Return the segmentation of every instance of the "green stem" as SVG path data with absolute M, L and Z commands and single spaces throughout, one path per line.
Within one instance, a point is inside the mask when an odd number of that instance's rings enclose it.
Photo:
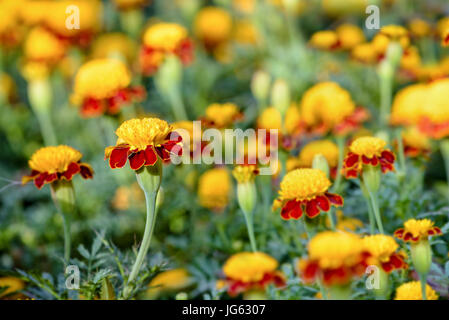
M 449 201 L 449 140 L 447 139 L 443 139 L 440 143 L 440 148 L 442 156 L 444 161 L 445 169 L 447 184 L 447 190 L 448 194 L 447 195 Z
M 379 119 L 380 123 L 380 127 L 385 129 L 388 123 L 390 111 L 392 96 L 393 77 L 382 77 L 381 75 L 380 80 L 380 117 Z
M 330 222 L 331 230 L 334 231 L 335 231 L 335 223 L 333 217 L 333 209 L 332 207 L 327 211 L 327 215 Z
M 396 132 L 396 137 L 398 149 L 398 156 L 400 165 L 400 169 L 398 171 L 398 177 L 401 179 L 405 176 L 406 170 L 405 158 L 404 153 L 404 148 L 402 138 L 402 131 L 401 129 L 397 129 Z
M 369 191 L 369 194 L 375 218 L 376 219 L 379 230 L 383 235 L 384 233 L 384 231 L 380 213 L 377 196 L 377 193 L 376 193 Z
M 368 209 L 368 213 L 370 226 L 370 233 L 373 234 L 375 233 L 375 221 L 374 214 L 369 197 L 367 198 L 365 198 L 367 205 Z
M 42 112 L 38 110 L 35 110 L 35 112 L 41 131 L 45 146 L 53 146 L 57 144 L 57 140 L 54 131 L 51 119 L 50 118 L 50 113 L 48 112 Z
M 338 163 L 337 168 L 336 179 L 332 187 L 332 191 L 336 193 L 339 193 L 342 179 L 342 176 L 341 171 L 343 167 L 344 155 L 344 151 L 345 137 L 343 136 L 337 136 L 337 140 L 338 152 L 339 152 L 338 157 Z
M 253 220 L 252 213 L 248 213 L 244 211 L 243 211 L 245 218 L 247 229 L 251 245 L 252 250 L 253 252 L 257 252 L 257 247 L 254 232 Z
M 420 281 L 421 285 L 422 295 L 422 300 L 427 300 L 426 292 L 427 276 L 424 274 L 419 274 Z
M 60 213 L 62 217 L 63 222 L 64 236 L 64 259 L 67 264 L 69 263 L 71 251 L 71 240 L 70 225 L 70 221 L 68 216 L 61 211 Z
M 168 93 L 168 97 L 170 105 L 171 105 L 173 114 L 176 121 L 188 120 L 188 118 L 183 101 L 181 97 L 180 91 L 179 88 L 174 88 Z
M 135 262 L 133 266 L 129 277 L 126 285 L 124 289 L 124 297 L 128 298 L 132 290 L 132 286 L 131 283 L 136 279 L 145 258 L 150 245 L 151 240 L 154 229 L 157 214 L 156 209 L 156 200 L 158 191 L 149 193 L 144 191 L 146 201 L 146 211 L 147 209 L 146 223 L 143 240 L 140 248 Z

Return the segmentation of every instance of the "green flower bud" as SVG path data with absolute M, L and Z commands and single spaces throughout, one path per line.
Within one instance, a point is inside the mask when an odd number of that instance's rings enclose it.
M 65 214 L 70 214 L 74 212 L 75 208 L 75 194 L 73 186 L 72 181 L 68 181 L 63 179 L 61 180 L 57 180 L 51 183 L 51 192 L 53 200 L 58 210 Z
M 182 76 L 182 64 L 179 58 L 175 55 L 171 55 L 166 57 L 164 62 L 160 67 L 156 75 L 156 81 L 159 89 L 165 94 L 171 92 L 172 88 L 179 86 Z
M 237 197 L 240 207 L 245 213 L 250 214 L 253 212 L 256 202 L 257 198 L 257 194 L 256 187 L 254 181 L 251 181 L 243 183 L 238 183 L 237 188 Z
M 429 242 L 426 238 L 425 240 L 421 240 L 416 243 L 411 243 L 411 256 L 414 267 L 418 274 L 422 275 L 426 275 L 429 271 L 431 266 L 432 260 L 432 252 L 431 247 Z
M 188 300 L 189 298 L 187 293 L 185 292 L 181 292 L 177 294 L 175 298 L 177 300 Z
M 137 181 L 142 190 L 148 195 L 153 193 L 157 193 L 159 189 L 162 177 L 162 164 L 159 159 L 153 166 L 145 166 L 140 169 L 136 171 L 136 175 Z
M 368 192 L 375 193 L 377 193 L 380 187 L 381 172 L 380 171 L 379 167 L 374 167 L 370 165 L 366 165 L 363 169 L 363 180 L 366 186 Z
M 252 290 L 245 293 L 244 292 L 243 299 L 246 300 L 267 300 L 268 298 L 264 291 L 258 290 Z
M 329 165 L 326 158 L 321 154 L 316 154 L 313 159 L 312 164 L 312 168 L 321 170 L 322 171 L 325 173 L 327 178 L 329 178 L 330 172 Z
M 388 273 L 383 270 L 382 268 L 379 268 L 379 274 L 378 272 L 379 280 L 379 287 L 374 289 L 375 296 L 381 299 L 386 299 L 388 295 L 389 289 L 389 277 Z
M 394 73 L 394 68 L 390 62 L 388 60 L 384 59 L 379 65 L 377 71 L 381 79 L 390 79 L 393 77 Z
M 402 47 L 399 42 L 393 41 L 389 44 L 387 51 L 386 57 L 388 62 L 390 63 L 394 70 L 397 68 L 400 62 L 402 57 L 403 51 Z
M 46 113 L 50 112 L 51 107 L 52 103 L 52 90 L 50 82 L 47 77 L 42 79 L 34 80 L 29 82 L 28 87 L 28 95 L 30 103 L 34 111 L 38 113 Z
M 255 72 L 252 78 L 251 85 L 251 89 L 254 96 L 258 101 L 262 101 L 265 102 L 268 97 L 270 87 L 271 83 L 271 79 L 270 75 L 266 72 L 261 70 Z
M 274 84 L 272 88 L 271 95 L 271 102 L 273 107 L 275 107 L 281 114 L 284 118 L 286 111 L 290 105 L 291 101 L 290 92 L 288 85 L 286 81 L 282 79 L 277 79 Z

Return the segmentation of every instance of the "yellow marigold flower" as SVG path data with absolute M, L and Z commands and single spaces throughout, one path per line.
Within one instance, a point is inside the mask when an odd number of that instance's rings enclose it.
M 400 62 L 400 68 L 403 69 L 408 72 L 419 77 L 419 69 L 423 67 L 422 64 L 421 57 L 419 53 L 419 50 L 414 46 L 410 46 L 405 50 Z
M 141 119 L 131 119 L 123 122 L 116 131 L 117 138 L 117 145 L 106 148 L 104 157 L 109 159 L 109 164 L 112 169 L 124 167 L 129 158 L 131 170 L 137 170 L 144 166 L 153 166 L 157 161 L 159 157 L 162 161 L 166 161 L 170 159 L 170 153 L 175 146 L 182 140 L 178 133 L 173 133 L 173 128 L 166 121 L 156 118 L 145 118 Z M 181 153 L 182 149 L 177 151 Z
M 309 43 L 312 47 L 323 50 L 330 50 L 338 48 L 339 45 L 339 41 L 338 36 L 336 32 L 331 30 L 326 30 L 324 31 L 319 31 L 313 34 L 310 40 L 309 39 Z
M 40 27 L 35 27 L 37 28 L 32 29 L 25 40 L 24 47 L 24 54 L 27 61 L 31 61 L 50 64 L 54 64 L 58 61 L 65 55 L 66 51 L 66 47 L 62 41 L 61 41 L 54 35 L 45 29 Z
M 273 107 L 269 107 L 265 109 L 264 109 L 257 119 L 257 127 L 261 129 L 265 129 L 267 130 L 274 129 L 279 130 L 280 133 L 282 130 L 282 118 L 281 114 L 278 109 L 277 109 Z
M 363 63 L 370 64 L 377 62 L 378 56 L 372 43 L 363 43 L 361 44 L 357 45 L 352 49 L 351 53 L 351 57 L 355 60 Z
M 385 140 L 375 137 L 362 137 L 357 139 L 352 143 L 350 147 L 350 151 L 358 155 L 363 155 L 369 158 L 373 158 L 375 156 L 379 156 L 383 150 L 386 144 Z
M 141 189 L 137 183 L 134 183 L 130 186 L 121 186 L 117 189 L 111 202 L 113 208 L 115 209 L 124 211 L 128 209 L 133 206 L 137 206 L 143 203 L 144 199 L 144 196 Z
M 423 84 L 414 84 L 406 87 L 400 90 L 396 95 L 393 102 L 390 119 L 390 122 L 395 125 L 410 125 L 417 124 L 420 119 L 422 115 L 422 109 L 425 102 L 428 97 L 428 89 L 427 85 Z
M 408 27 L 412 35 L 416 37 L 423 37 L 427 36 L 432 32 L 432 28 L 429 23 L 424 20 L 418 18 L 414 18 L 416 19 L 413 19 L 409 22 Z
M 299 260 L 299 269 L 304 280 L 309 282 L 321 277 L 325 286 L 331 286 L 336 284 L 343 285 L 349 282 L 352 277 L 363 274 L 367 265 L 366 261 L 369 255 L 365 250 L 361 238 L 357 235 L 345 232 L 338 232 L 327 231 L 316 234 L 310 241 L 308 245 L 308 260 Z
M 442 234 L 441 228 L 434 226 L 434 222 L 429 219 L 422 219 L 418 220 L 414 219 L 409 219 L 404 223 L 404 227 L 398 229 L 394 232 L 394 236 L 397 238 L 407 242 L 408 241 L 415 243 L 428 238 L 428 236 L 437 236 Z
M 338 206 L 343 205 L 343 198 L 336 194 L 327 193 L 327 191 L 331 184 L 325 173 L 318 169 L 304 168 L 291 171 L 286 174 L 280 184 L 279 196 L 278 199 L 282 207 L 281 214 L 282 218 L 287 220 L 291 218 L 298 219 L 302 216 L 304 209 L 308 217 L 312 218 L 317 216 L 322 211 L 329 211 L 331 205 Z
M 300 106 L 301 112 L 301 120 L 308 129 L 314 132 L 323 134 L 333 129 L 337 133 L 351 130 L 361 122 L 367 119 L 367 115 L 362 108 L 357 108 L 348 91 L 340 87 L 337 83 L 331 82 L 321 82 L 306 91 L 302 98 Z
M 232 16 L 225 10 L 219 7 L 207 6 L 209 7 L 202 8 L 195 17 L 194 28 L 196 37 L 202 41 L 208 49 L 212 49 L 219 44 L 227 41 L 231 38 L 232 32 Z
M 161 293 L 174 292 L 179 291 L 188 287 L 192 284 L 193 280 L 186 269 L 182 268 L 175 269 L 164 271 L 160 273 L 153 278 L 148 285 L 148 288 L 145 294 L 147 298 L 156 299 Z
M 326 159 L 328 163 L 330 168 L 336 167 L 338 163 L 338 157 L 339 153 L 338 146 L 333 142 L 329 140 L 317 140 L 310 142 L 304 146 L 299 155 L 299 162 L 302 167 L 311 167 L 314 157 L 318 154 L 322 154 Z
M 29 161 L 29 166 L 32 171 L 30 176 L 24 176 L 22 180 L 24 184 L 32 180 L 39 189 L 45 184 L 58 180 L 71 180 L 74 175 L 80 173 L 85 180 L 93 177 L 93 170 L 88 164 L 80 162 L 82 157 L 82 153 L 71 147 L 63 145 L 40 148 L 34 153 Z
M 231 126 L 236 120 L 240 119 L 242 115 L 239 110 L 237 106 L 233 103 L 225 103 L 221 104 L 217 103 L 213 103 L 206 108 L 204 120 L 207 126 L 215 127 L 220 128 L 225 128 Z
M 74 99 L 81 101 L 88 96 L 99 100 L 114 96 L 118 90 L 128 87 L 131 81 L 131 75 L 125 64 L 123 62 L 113 59 L 95 59 L 84 64 L 79 70 L 75 78 L 75 82 L 74 87 L 75 95 Z
M 200 205 L 206 208 L 211 209 L 220 210 L 224 209 L 227 205 L 229 201 L 231 189 L 231 180 L 228 171 L 224 168 L 216 168 L 207 171 L 202 175 L 200 176 L 198 186 L 198 193 L 199 201 Z
M 391 41 L 396 41 L 401 45 L 404 50 L 409 46 L 410 42 L 407 29 L 401 26 L 397 25 L 388 25 L 383 27 L 382 27 L 378 34 L 373 39 L 372 43 L 376 51 L 380 54 L 385 54 L 388 47 Z
M 431 149 L 431 144 L 430 139 L 417 128 L 418 127 L 413 126 L 408 128 L 402 132 L 402 136 L 404 152 L 407 156 L 412 157 L 416 157 L 420 155 L 427 156 Z
M 285 115 L 284 122 L 284 126 L 285 130 L 288 134 L 293 135 L 299 130 L 300 124 L 300 111 L 298 106 L 296 103 L 292 103 L 287 110 Z
M 7 277 L 1 277 L 0 280 L 0 288 L 6 288 L 5 290 L 0 293 L 0 298 L 6 297 L 6 296 L 21 290 L 25 288 L 25 284 L 21 279 L 14 277 L 9 276 Z
M 336 213 L 336 229 L 342 231 L 346 232 L 350 231 L 354 231 L 358 228 L 362 228 L 363 227 L 363 223 L 362 221 L 358 219 L 345 216 L 344 215 L 342 210 L 337 210 Z M 326 217 L 326 225 L 329 229 L 331 227 L 331 223 L 330 222 L 329 217 Z
M 390 272 L 394 270 L 408 267 L 404 260 L 405 257 L 395 251 L 400 247 L 393 238 L 393 237 L 381 234 L 377 234 L 375 235 L 366 236 L 362 239 L 364 248 L 370 255 L 370 259 L 374 260 L 374 263 L 379 264 L 385 272 Z
M 180 44 L 184 40 L 188 37 L 188 33 L 187 29 L 182 26 L 178 24 L 172 23 L 157 23 L 150 26 L 145 32 L 143 36 L 143 42 L 146 47 L 163 50 L 164 51 L 171 52 L 175 50 Z
M 22 39 L 24 34 L 24 30 L 20 24 L 20 12 L 21 8 L 25 5 L 25 0 L 8 1 L 2 0 L 4 1 L 0 1 L 0 45 L 7 47 L 14 47 L 19 44 Z
M 223 272 L 227 278 L 228 286 L 228 292 L 232 297 L 242 292 L 254 289 L 264 289 L 266 285 L 273 282 L 279 286 L 283 285 L 285 281 L 280 273 L 276 271 L 278 263 L 273 257 L 261 252 L 242 252 L 233 255 L 226 261 L 223 267 Z
M 137 54 L 137 44 L 130 38 L 126 34 L 118 33 L 110 33 L 102 35 L 96 39 L 92 46 L 92 51 L 91 55 L 93 59 L 116 58 L 122 58 L 130 64 L 133 62 Z
M 422 300 L 422 292 L 421 285 L 419 281 L 411 281 L 413 282 L 408 282 L 401 285 L 396 290 L 395 300 Z M 438 300 L 438 294 L 426 283 L 426 296 L 427 300 Z
M 151 2 L 151 0 L 113 0 L 113 1 L 117 7 L 121 10 L 128 10 L 143 7 Z
M 351 24 L 343 24 L 336 28 L 336 33 L 338 37 L 339 45 L 343 50 L 349 50 L 364 42 L 365 42 L 365 37 L 362 29 L 355 25 Z
M 256 165 L 238 165 L 233 169 L 232 173 L 235 179 L 236 179 L 238 183 L 245 183 L 254 180 L 256 175 L 258 175 L 259 171 Z

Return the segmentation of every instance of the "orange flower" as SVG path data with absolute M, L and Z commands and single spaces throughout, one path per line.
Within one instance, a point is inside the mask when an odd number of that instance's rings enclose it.
M 131 79 L 131 75 L 128 69 L 124 63 L 115 59 L 96 59 L 88 62 L 81 67 L 75 77 L 74 94 L 71 98 L 75 104 L 81 104 L 80 113 L 86 117 L 92 117 L 99 116 L 105 113 L 111 114 L 115 114 L 119 112 L 121 107 L 134 101 L 141 101 L 145 94 L 143 87 L 130 87 Z
M 434 222 L 428 219 L 422 219 L 418 220 L 414 219 L 410 219 L 404 223 L 404 227 L 397 229 L 394 233 L 395 237 L 404 241 L 407 242 L 417 243 L 418 242 L 426 239 L 430 236 L 438 236 L 442 234 L 442 230 L 438 227 L 434 226 Z
M 105 159 L 109 159 L 109 164 L 112 169 L 124 167 L 129 158 L 131 170 L 138 170 L 143 166 L 153 166 L 157 161 L 158 157 L 164 161 L 168 161 L 173 148 L 179 144 L 182 140 L 180 135 L 173 131 L 172 127 L 165 121 L 155 118 L 145 118 L 141 119 L 133 119 L 125 121 L 116 131 L 118 138 L 117 145 L 106 148 L 105 153 Z M 182 148 L 179 148 L 177 154 L 182 155 Z
M 145 32 L 143 36 L 143 47 L 140 53 L 140 62 L 143 73 L 147 75 L 153 74 L 164 60 L 166 55 L 171 54 L 178 56 L 184 65 L 190 64 L 193 60 L 193 44 L 188 36 L 188 32 L 183 26 L 173 23 L 157 23 L 150 26 Z
M 282 207 L 281 213 L 281 217 L 286 220 L 293 219 L 298 219 L 302 217 L 304 210 L 309 218 L 313 218 L 319 215 L 321 211 L 329 211 L 331 206 L 343 206 L 343 198 L 339 195 L 326 192 L 331 184 L 322 170 L 307 168 L 293 170 L 285 175 L 280 185 L 279 197 L 276 201 L 276 206 Z
M 375 263 L 379 265 L 385 272 L 389 273 L 395 270 L 400 269 L 405 269 L 409 266 L 404 262 L 404 253 L 396 252 L 399 246 L 396 242 L 393 237 L 381 234 L 374 235 L 366 236 L 362 239 L 365 250 L 370 253 L 371 257 L 369 258 Z
M 65 180 L 70 181 L 74 175 L 79 174 L 85 179 L 91 179 L 93 176 L 93 169 L 87 164 L 81 162 L 82 154 L 78 151 L 71 147 L 63 145 L 40 148 L 34 153 L 29 161 L 29 165 L 32 171 L 30 175 L 22 177 L 22 183 L 25 184 L 33 180 L 36 187 L 40 189 L 46 184 L 59 180 Z
M 362 173 L 363 167 L 368 165 L 376 167 L 380 166 L 383 173 L 394 170 L 395 155 L 389 150 L 385 148 L 386 142 L 379 138 L 373 137 L 360 137 L 353 141 L 349 147 L 350 151 L 346 156 L 343 163 L 343 170 L 346 178 L 357 178 L 358 175 Z

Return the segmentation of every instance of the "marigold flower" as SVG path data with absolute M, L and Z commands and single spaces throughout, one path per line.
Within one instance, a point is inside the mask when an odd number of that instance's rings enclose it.
M 319 31 L 313 34 L 310 40 L 309 39 L 309 43 L 312 47 L 323 50 L 331 50 L 338 49 L 340 45 L 340 44 L 337 33 L 334 31 L 330 30 L 326 30 L 324 31 Z
M 338 159 L 339 153 L 338 146 L 333 142 L 329 140 L 316 140 L 311 142 L 310 142 L 303 147 L 299 155 L 299 162 L 302 167 L 312 167 L 312 163 L 314 158 L 316 154 L 322 154 L 326 159 L 328 163 L 330 168 L 336 168 L 338 164 Z
M 142 119 L 133 119 L 123 122 L 116 131 L 118 138 L 116 146 L 106 147 L 105 154 L 105 159 L 109 159 L 109 164 L 112 169 L 123 168 L 129 159 L 130 166 L 132 170 L 138 170 L 144 166 L 154 166 L 159 157 L 162 161 L 168 161 L 175 146 L 178 146 L 177 155 L 182 155 L 182 150 L 178 144 L 182 140 L 180 135 L 173 131 L 173 128 L 166 121 L 156 118 L 144 118 Z
M 218 7 L 209 6 L 201 9 L 197 14 L 194 21 L 194 28 L 196 37 L 202 41 L 207 49 L 213 49 L 218 45 L 228 41 L 231 37 L 232 33 L 232 18 L 228 11 Z
M 402 89 L 397 93 L 394 99 L 392 107 L 390 119 L 390 123 L 394 125 L 410 125 L 417 124 L 421 118 L 423 105 L 425 104 L 426 99 L 428 99 L 428 86 L 424 84 L 413 84 Z
M 370 253 L 370 259 L 372 259 L 374 263 L 379 264 L 385 272 L 389 273 L 397 269 L 404 269 L 408 267 L 404 260 L 406 258 L 400 253 L 395 252 L 399 247 L 393 237 L 381 234 L 377 234 L 375 235 L 366 236 L 362 239 L 365 250 Z
M 41 189 L 43 185 L 59 180 L 65 180 L 70 181 L 74 175 L 79 174 L 85 179 L 91 179 L 93 176 L 93 171 L 89 164 L 81 162 L 82 154 L 74 148 L 64 145 L 60 145 L 41 148 L 34 153 L 29 161 L 29 166 L 32 170 L 30 175 L 22 177 L 22 183 L 25 184 L 32 180 L 38 189 Z
M 228 294 L 231 296 L 235 296 L 243 292 L 255 289 L 265 290 L 266 286 L 272 283 L 279 287 L 285 285 L 285 280 L 282 274 L 276 270 L 278 266 L 278 262 L 270 256 L 261 252 L 243 252 L 232 255 L 226 262 L 223 267 L 223 272 L 226 277 L 226 281 L 228 288 Z
M 80 113 L 86 117 L 93 117 L 98 116 L 104 113 L 115 114 L 119 112 L 121 107 L 132 101 L 141 100 L 144 95 L 144 91 L 142 87 L 130 87 L 131 79 L 131 75 L 128 69 L 124 63 L 115 59 L 96 59 L 88 62 L 83 65 L 76 74 L 74 88 L 74 94 L 72 97 L 73 102 L 77 104 L 81 103 Z
M 386 142 L 380 138 L 374 137 L 361 137 L 354 140 L 349 147 L 350 151 L 346 156 L 343 163 L 343 170 L 346 178 L 355 178 L 362 173 L 363 167 L 369 165 L 375 167 L 380 166 L 383 173 L 394 170 L 395 155 L 389 150 L 385 148 Z
M 114 33 L 110 33 L 104 34 L 98 37 L 92 45 L 92 50 L 91 57 L 94 59 L 102 59 L 114 57 L 119 57 L 124 59 L 130 64 L 134 61 L 137 51 L 137 44 L 130 38 L 126 35 L 118 32 Z
M 406 156 L 413 157 L 423 156 L 427 157 L 431 150 L 431 146 L 430 139 L 418 129 L 414 126 L 408 128 L 402 132 L 402 136 L 404 153 Z
M 40 27 L 37 27 L 32 29 L 25 40 L 24 47 L 24 53 L 26 61 L 29 62 L 40 63 L 50 65 L 54 65 L 65 55 L 67 47 L 54 35 L 50 32 L 45 29 Z
M 355 25 L 346 23 L 341 25 L 337 27 L 336 31 L 339 41 L 340 47 L 344 50 L 350 50 L 360 44 L 365 42 L 365 37 L 362 29 Z
M 157 23 L 150 26 L 145 32 L 143 36 L 143 47 L 140 53 L 140 63 L 144 74 L 149 75 L 155 72 L 164 60 L 166 55 L 171 54 L 177 55 L 185 66 L 191 63 L 193 59 L 193 43 L 188 37 L 188 31 L 183 26 L 173 23 Z
M 363 108 L 356 108 L 355 104 L 352 99 L 348 91 L 340 87 L 337 83 L 331 82 L 322 82 L 307 90 L 303 96 L 300 106 L 301 112 L 301 121 L 307 130 L 313 132 L 320 134 L 324 134 L 331 130 L 338 134 L 342 134 L 357 129 L 361 123 L 367 119 L 368 115 Z
M 282 118 L 281 114 L 278 109 L 277 109 L 273 107 L 268 107 L 263 110 L 257 119 L 257 127 L 261 129 L 272 130 L 278 130 L 280 133 L 282 130 Z
M 418 127 L 421 131 L 430 137 L 436 139 L 440 139 L 449 135 L 449 102 L 445 96 L 449 89 L 449 79 L 445 79 L 437 80 L 428 85 L 427 98 L 422 111 L 422 116 L 419 122 Z
M 434 222 L 428 219 L 420 219 L 418 220 L 414 219 L 410 219 L 404 223 L 404 227 L 397 229 L 394 233 L 395 237 L 404 241 L 414 243 L 418 242 L 422 240 L 426 240 L 430 236 L 437 236 L 442 235 L 442 230 L 438 227 L 434 226 Z
M 329 211 L 331 206 L 343 206 L 343 199 L 341 196 L 327 192 L 331 184 L 322 170 L 306 168 L 304 169 L 296 169 L 286 174 L 280 184 L 279 196 L 277 200 L 280 207 L 282 207 L 281 213 L 281 217 L 287 220 L 292 219 L 300 219 L 304 211 L 309 218 L 313 218 L 319 215 L 320 211 Z
M 14 47 L 19 44 L 23 37 L 24 31 L 20 24 L 20 13 L 21 7 L 25 5 L 23 0 L 17 0 L 15 1 L 0 1 L 0 45 L 7 48 Z
M 225 103 L 221 104 L 217 103 L 213 103 L 207 107 L 205 112 L 205 116 L 201 119 L 207 127 L 226 128 L 232 125 L 236 121 L 242 119 L 242 114 L 234 103 Z
M 241 20 L 237 20 L 234 25 L 233 37 L 231 38 L 236 42 L 242 44 L 256 45 L 259 41 L 260 37 L 258 32 L 254 25 L 250 20 L 242 19 Z
M 378 56 L 376 52 L 372 43 L 363 43 L 358 45 L 357 45 L 353 48 L 351 52 L 351 56 L 353 59 L 362 63 L 368 64 L 372 64 L 378 61 Z
M 354 277 L 362 275 L 368 265 L 367 260 L 370 254 L 364 249 L 363 243 L 358 235 L 345 232 L 338 232 L 326 231 L 318 234 L 311 239 L 308 245 L 308 251 L 309 255 L 308 259 L 299 261 L 298 265 L 302 278 L 307 282 L 311 282 L 320 278 L 325 286 L 341 285 L 345 285 Z
M 0 288 L 5 288 L 6 286 L 6 289 L 0 293 L 0 298 L 3 298 L 21 290 L 25 288 L 25 284 L 21 279 L 14 277 L 9 276 L 7 277 L 1 277 L 0 280 Z
M 198 193 L 199 201 L 200 205 L 206 208 L 219 211 L 223 210 L 227 205 L 229 201 L 231 189 L 231 180 L 228 171 L 224 168 L 216 168 L 209 170 L 200 176 L 198 184 Z
M 239 183 L 244 183 L 248 182 L 253 181 L 258 174 L 259 174 L 259 170 L 256 165 L 238 165 L 233 169 L 232 173 L 234 177 L 237 181 Z
M 432 32 L 432 28 L 429 23 L 424 20 L 418 18 L 414 18 L 416 19 L 413 19 L 409 22 L 408 27 L 412 35 L 419 38 L 427 36 Z
M 410 45 L 410 41 L 407 29 L 401 26 L 397 25 L 388 25 L 383 27 L 382 27 L 378 34 L 373 38 L 372 43 L 375 49 L 380 55 L 384 55 L 391 41 L 396 41 L 401 45 L 404 50 Z
M 408 282 L 403 284 L 396 289 L 396 294 L 394 300 L 422 300 L 422 292 L 421 285 L 419 281 Z M 438 294 L 426 283 L 426 300 L 438 300 Z

